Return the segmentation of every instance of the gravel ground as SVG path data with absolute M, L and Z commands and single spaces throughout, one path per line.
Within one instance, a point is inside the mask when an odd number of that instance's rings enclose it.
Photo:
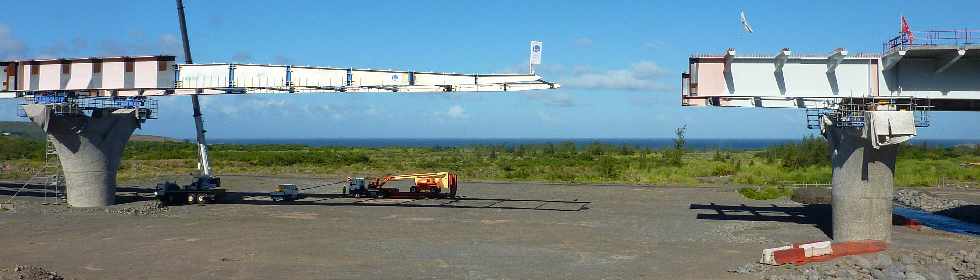
M 980 247 L 970 250 L 953 250 L 929 249 L 920 251 L 902 250 L 890 250 L 882 253 L 867 255 L 845 257 L 828 262 L 796 266 L 790 265 L 778 267 L 753 263 L 735 267 L 729 271 L 733 273 L 753 275 L 765 279 L 785 279 L 789 280 L 806 279 L 911 279 L 936 280 L 980 279 Z
M 749 265 L 738 270 L 744 264 L 757 262 L 763 249 L 793 242 L 830 239 L 826 231 L 830 207 L 815 207 L 786 200 L 750 201 L 728 188 L 690 188 L 530 184 L 461 183 L 461 199 L 356 199 L 331 196 L 340 189 L 325 188 L 295 203 L 274 203 L 261 194 L 280 182 L 309 186 L 335 180 L 326 179 L 222 176 L 223 183 L 242 200 L 219 205 L 158 207 L 143 197 L 156 180 L 131 183 L 136 186 L 119 189 L 120 205 L 99 209 L 80 209 L 40 204 L 40 197 L 19 198 L 13 210 L 0 211 L 0 268 L 28 264 L 74 279 L 541 279 L 750 279 L 803 276 L 807 267 L 822 274 L 836 267 L 837 262 L 796 268 Z M 962 249 L 979 247 L 977 238 L 925 229 L 919 231 L 895 226 L 890 257 L 899 260 L 893 253 L 944 250 L 955 253 Z M 928 272 L 926 262 L 904 267 L 905 276 Z M 1 275 L 17 277 L 9 269 Z
M 0 268 L 0 280 L 60 280 L 64 279 L 63 277 L 54 272 L 49 271 L 41 267 L 26 265 L 17 265 L 9 269 L 5 268 Z
M 898 205 L 914 209 L 922 210 L 976 224 L 980 224 L 980 204 L 972 201 L 941 197 L 960 194 L 961 196 L 973 198 L 977 192 L 971 192 L 967 189 L 963 189 L 950 193 L 941 192 L 937 195 L 927 191 L 907 189 L 900 189 L 895 194 L 895 201 Z
M 921 210 L 929 212 L 937 212 L 965 206 L 973 204 L 962 200 L 950 199 L 945 199 L 931 194 L 924 191 L 909 189 L 901 189 L 895 192 L 894 199 L 896 203 L 909 208 Z

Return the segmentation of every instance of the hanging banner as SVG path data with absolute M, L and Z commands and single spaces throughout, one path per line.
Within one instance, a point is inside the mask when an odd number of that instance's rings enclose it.
M 541 41 L 531 41 L 530 44 L 530 52 L 531 50 L 530 57 L 530 64 L 532 65 L 536 65 L 541 64 L 541 59 L 542 45 L 543 45 Z

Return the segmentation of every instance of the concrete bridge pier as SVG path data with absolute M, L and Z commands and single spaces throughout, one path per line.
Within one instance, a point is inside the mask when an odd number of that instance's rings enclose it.
M 838 127 L 832 129 L 829 138 L 833 171 L 832 182 L 832 209 L 833 223 L 832 234 L 835 241 L 873 240 L 890 241 L 892 222 L 892 201 L 894 186 L 894 172 L 898 146 L 893 145 L 874 148 L 868 140 L 861 137 L 861 128 Z
M 74 207 L 99 207 L 113 205 L 115 196 L 116 174 L 119 167 L 123 150 L 134 130 L 139 127 L 140 121 L 134 109 L 95 109 L 89 117 L 83 114 L 55 114 L 52 105 L 30 104 L 23 107 L 29 119 L 44 130 L 51 138 L 62 166 L 66 182 L 68 204 Z
M 908 140 L 916 134 L 912 112 L 896 112 L 865 112 L 866 123 L 863 127 L 837 126 L 825 119 L 824 134 L 829 141 L 833 171 L 831 200 L 833 223 L 832 233 L 834 241 L 877 240 L 889 243 L 891 239 L 895 166 L 899 144 Z

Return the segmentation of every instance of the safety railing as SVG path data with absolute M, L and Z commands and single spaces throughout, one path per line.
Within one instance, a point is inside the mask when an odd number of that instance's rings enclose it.
M 887 53 L 893 51 L 907 50 L 917 47 L 940 46 L 952 46 L 957 47 L 976 46 L 980 46 L 980 30 L 963 29 L 959 30 L 943 30 L 917 31 L 910 33 L 901 33 L 897 36 L 890 39 L 883 43 L 882 48 L 882 53 Z

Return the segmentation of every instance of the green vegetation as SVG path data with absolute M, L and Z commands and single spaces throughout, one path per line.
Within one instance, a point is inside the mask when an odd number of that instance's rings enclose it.
M 792 189 L 787 187 L 782 187 L 766 186 L 764 187 L 746 187 L 740 188 L 738 192 L 747 198 L 755 200 L 769 200 L 778 198 L 783 197 L 788 197 L 792 195 L 793 191 Z
M 12 136 L 16 136 L 24 138 L 33 139 L 43 139 L 45 136 L 41 129 L 39 127 L 28 122 L 16 121 L 0 121 L 0 133 L 8 133 Z
M 403 148 L 312 147 L 300 145 L 211 145 L 213 164 L 216 174 L 298 175 L 332 177 L 355 175 L 372 176 L 396 173 L 437 171 L 447 170 L 456 172 L 465 180 L 558 182 L 565 183 L 608 183 L 685 186 L 729 184 L 752 186 L 783 186 L 789 183 L 830 183 L 831 171 L 826 142 L 820 137 L 808 137 L 798 142 L 775 146 L 760 150 L 693 150 L 686 147 L 685 128 L 679 128 L 673 148 L 655 149 L 597 143 L 577 146 L 570 142 L 511 146 L 497 145 L 461 147 Z M 900 146 L 897 182 L 898 186 L 933 186 L 942 181 L 950 183 L 960 182 L 976 185 L 980 177 L 980 168 L 960 166 L 967 162 L 980 162 L 980 147 L 956 147 L 938 148 L 918 144 Z M 119 176 L 122 180 L 167 175 L 192 174 L 196 167 L 196 146 L 190 143 L 132 141 L 126 148 Z M 43 141 L 13 137 L 0 137 L 0 160 L 4 161 L 0 178 L 25 178 L 42 160 Z M 759 197 L 768 197 L 772 191 L 763 188 Z

